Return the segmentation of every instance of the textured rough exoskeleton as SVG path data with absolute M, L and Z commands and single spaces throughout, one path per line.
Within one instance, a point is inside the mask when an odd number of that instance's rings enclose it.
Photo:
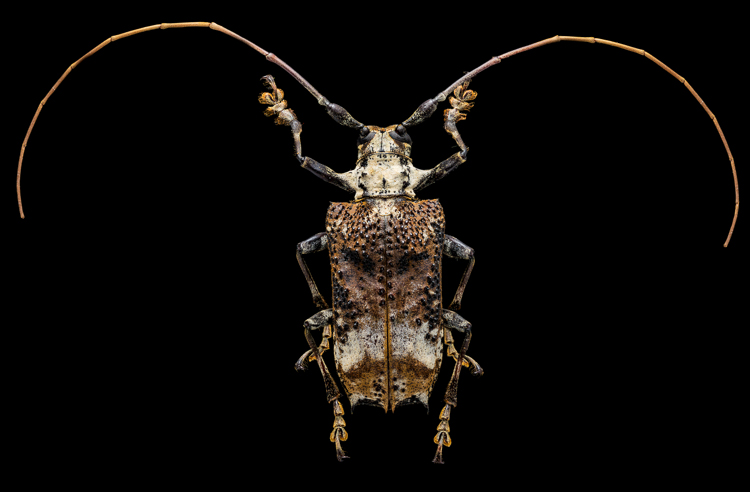
M 587 37 L 555 36 L 497 56 L 464 75 L 434 97 L 426 100 L 405 121 L 386 127 L 361 124 L 342 107 L 329 101 L 281 59 L 216 23 L 190 22 L 152 25 L 110 37 L 70 65 L 39 105 L 21 147 L 16 182 L 20 217 L 24 217 L 20 191 L 21 166 L 28 139 L 43 106 L 72 69 L 109 44 L 148 31 L 192 27 L 209 28 L 241 41 L 293 76 L 337 123 L 359 131 L 357 160 L 353 169 L 341 174 L 301 153 L 302 125 L 270 75 L 262 78 L 269 91 L 260 95 L 259 101 L 268 106 L 265 115 L 274 117 L 277 124 L 290 126 L 294 142 L 294 154 L 301 166 L 322 179 L 353 193 L 353 202 L 330 204 L 324 230 L 297 245 L 297 258 L 319 311 L 304 322 L 304 333 L 309 349 L 297 360 L 296 369 L 304 369 L 314 360 L 322 373 L 327 401 L 333 405 L 334 421 L 330 440 L 335 443 L 338 460 L 346 457 L 340 442 L 348 440 L 340 391 L 322 358 L 323 353 L 332 348 L 339 376 L 352 406 L 370 405 L 393 411 L 401 405 L 420 403 L 426 407 L 443 360 L 443 351 L 456 362 L 444 398 L 434 441 L 438 448 L 433 462 L 442 463 L 442 446 L 451 446 L 449 419 L 453 407 L 457 406 L 457 388 L 461 367 L 471 367 L 473 375 L 482 375 L 482 368 L 466 353 L 472 337 L 472 325 L 454 311 L 460 309 L 463 293 L 474 265 L 474 250 L 446 233 L 442 208 L 437 200 L 418 200 L 416 193 L 450 173 L 467 160 L 468 150 L 456 126 L 473 106 L 478 93 L 468 89 L 471 78 L 517 53 L 563 41 L 606 45 L 633 52 L 660 66 L 686 87 L 710 117 L 723 142 L 733 173 L 735 192 L 735 214 L 724 246 L 729 242 L 737 218 L 739 195 L 735 163 L 717 118 L 685 79 L 646 51 L 599 38 Z M 428 119 L 447 98 L 451 108 L 444 111 L 444 127 L 461 150 L 426 171 L 413 166 L 411 155 L 412 140 L 406 131 Z M 329 251 L 333 291 L 333 306 L 329 308 L 304 261 L 303 254 Z M 450 307 L 442 308 L 441 260 L 443 255 L 469 261 Z M 459 351 L 454 347 L 453 330 L 465 334 Z M 320 330 L 321 342 L 317 345 L 311 333 Z
M 426 406 L 441 365 L 443 344 L 442 326 L 441 262 L 445 225 L 443 210 L 437 200 L 415 201 L 400 199 L 387 212 L 367 201 L 348 203 L 333 203 L 328 210 L 326 228 L 332 272 L 334 323 L 334 352 L 337 370 L 353 408 L 361 404 L 377 406 L 387 411 L 406 404 L 421 403 Z
M 406 123 L 384 127 L 359 125 L 357 166 L 348 172 L 338 173 L 308 157 L 298 155 L 303 167 L 322 179 L 355 194 L 353 203 L 331 203 L 326 220 L 326 231 L 298 244 L 297 257 L 317 305 L 324 309 L 305 322 L 305 334 L 310 348 L 297 362 L 297 369 L 304 369 L 309 361 L 316 360 L 323 375 L 328 401 L 334 404 L 335 420 L 331 440 L 336 443 L 338 459 L 346 457 L 339 443 L 348 439 L 339 399 L 341 395 L 320 355 L 330 347 L 329 340 L 332 336 L 336 369 L 352 407 L 370 405 L 393 411 L 399 406 L 420 403 L 426 407 L 441 366 L 444 346 L 448 347 L 447 354 L 457 361 L 447 392 L 435 443 L 439 446 L 434 462 L 442 463 L 442 446 L 450 446 L 449 425 L 450 407 L 457 404 L 457 384 L 461 366 L 471 367 L 474 375 L 482 375 L 482 368 L 466 354 L 471 336 L 471 324 L 452 311 L 444 310 L 442 305 L 441 260 L 443 254 L 470 261 L 450 308 L 459 309 L 463 292 L 474 264 L 474 250 L 446 233 L 443 209 L 437 200 L 419 200 L 414 193 L 441 178 L 465 162 L 467 150 L 454 124 L 466 116 L 458 110 L 468 110 L 471 105 L 451 98 L 451 103 L 459 107 L 446 113 L 446 130 L 453 135 L 461 150 L 431 169 L 423 170 L 414 166 L 411 159 L 412 140 L 405 129 L 409 120 L 415 125 L 427 114 L 418 110 Z M 329 250 L 333 293 L 333 307 L 328 309 L 301 255 Z M 452 329 L 466 333 L 460 353 L 453 345 Z M 456 89 L 456 96 L 466 100 L 475 99 L 476 93 L 466 90 L 467 82 Z M 323 339 L 319 347 L 315 344 L 309 330 L 323 330 Z M 278 108 L 287 108 L 280 95 L 271 101 Z M 295 145 L 299 144 L 299 132 L 291 122 Z M 260 101 L 269 104 L 270 98 L 262 97 Z M 266 79 L 279 95 L 271 79 Z

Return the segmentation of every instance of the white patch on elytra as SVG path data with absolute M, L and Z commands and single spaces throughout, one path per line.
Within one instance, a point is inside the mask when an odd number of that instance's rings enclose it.
M 401 356 L 408 355 L 418 360 L 421 364 L 430 369 L 434 368 L 436 364 L 436 353 L 440 353 L 442 346 L 442 341 L 431 342 L 426 339 L 428 333 L 432 334 L 429 330 L 429 326 L 428 322 L 422 322 L 416 329 L 397 325 L 392 327 L 391 348 L 393 354 L 397 354 Z M 437 328 L 434 333 L 438 332 Z
M 376 361 L 385 361 L 385 328 L 383 319 L 364 316 L 362 318 L 361 325 L 367 328 L 361 328 L 356 334 L 356 336 L 348 336 L 346 344 L 336 344 L 336 360 L 343 372 L 347 372 L 351 370 L 366 358 Z

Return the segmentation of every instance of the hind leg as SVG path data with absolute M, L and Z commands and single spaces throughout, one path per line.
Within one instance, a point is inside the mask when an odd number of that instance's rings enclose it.
M 471 324 L 453 311 L 443 310 L 444 330 L 444 340 L 447 347 L 447 354 L 457 361 L 459 355 L 454 346 L 454 339 L 450 329 L 455 329 L 461 332 L 465 332 L 466 328 L 471 329 Z M 472 367 L 471 372 L 473 376 L 482 376 L 483 370 L 479 364 L 472 358 L 465 354 L 462 363 L 463 367 Z
M 332 309 L 327 309 L 317 313 L 317 314 L 305 321 L 304 325 L 306 329 L 305 335 L 307 339 L 308 330 L 318 330 L 322 328 L 322 341 L 317 347 L 317 355 L 312 348 L 306 351 L 298 360 L 295 365 L 295 370 L 300 371 L 308 370 L 308 362 L 314 361 L 330 348 L 329 340 L 331 336 L 331 331 Z
M 299 371 L 307 369 L 308 361 L 316 360 L 324 381 L 327 401 L 333 405 L 334 419 L 333 430 L 330 436 L 330 440 L 335 443 L 337 458 L 340 462 L 344 458 L 348 458 L 340 443 L 347 440 L 348 434 L 345 429 L 344 410 L 339 400 L 341 393 L 330 373 L 321 355 L 323 351 L 328 348 L 328 339 L 325 335 L 326 329 L 330 338 L 330 325 L 333 318 L 333 309 L 327 309 L 319 312 L 304 322 L 304 334 L 310 349 L 301 356 L 294 368 Z M 324 328 L 324 337 L 320 348 L 316 344 L 310 331 Z M 324 344 L 326 349 L 321 350 Z
M 446 344 L 448 348 L 448 355 L 453 356 L 456 361 L 453 373 L 444 398 L 446 404 L 440 412 L 440 422 L 437 428 L 438 432 L 433 440 L 438 447 L 433 462 L 443 464 L 442 455 L 443 446 L 449 447 L 451 443 L 449 423 L 451 408 L 457 406 L 457 387 L 461 366 L 472 367 L 472 375 L 479 376 L 483 375 L 483 370 L 476 361 L 466 355 L 471 338 L 471 324 L 456 313 L 448 310 L 443 310 L 444 334 Z M 450 332 L 451 328 L 465 333 L 460 352 L 456 351 L 453 345 L 453 338 Z

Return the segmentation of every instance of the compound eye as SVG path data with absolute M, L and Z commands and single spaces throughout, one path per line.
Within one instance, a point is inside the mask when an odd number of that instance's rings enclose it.
M 365 144 L 373 139 L 376 133 L 370 131 L 369 127 L 363 126 L 360 131 L 360 135 L 357 141 L 358 145 L 362 145 Z
M 406 130 L 405 126 L 398 124 L 394 131 L 389 132 L 389 134 L 393 140 L 411 145 L 412 145 L 412 141 Z

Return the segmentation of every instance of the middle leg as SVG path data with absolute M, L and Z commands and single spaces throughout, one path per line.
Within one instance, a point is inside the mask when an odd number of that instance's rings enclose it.
M 475 263 L 474 253 L 474 249 L 466 245 L 454 237 L 449 235 L 445 235 L 443 254 L 451 258 L 469 260 L 469 264 L 466 269 L 463 275 L 454 297 L 449 307 L 453 310 L 459 310 L 461 306 L 462 297 Z
M 321 232 L 304 241 L 300 242 L 297 246 L 296 256 L 312 294 L 314 304 L 318 307 L 324 309 L 328 307 L 324 299 L 320 293 L 305 261 L 301 255 L 308 254 L 322 251 L 327 249 L 328 241 L 326 233 Z

